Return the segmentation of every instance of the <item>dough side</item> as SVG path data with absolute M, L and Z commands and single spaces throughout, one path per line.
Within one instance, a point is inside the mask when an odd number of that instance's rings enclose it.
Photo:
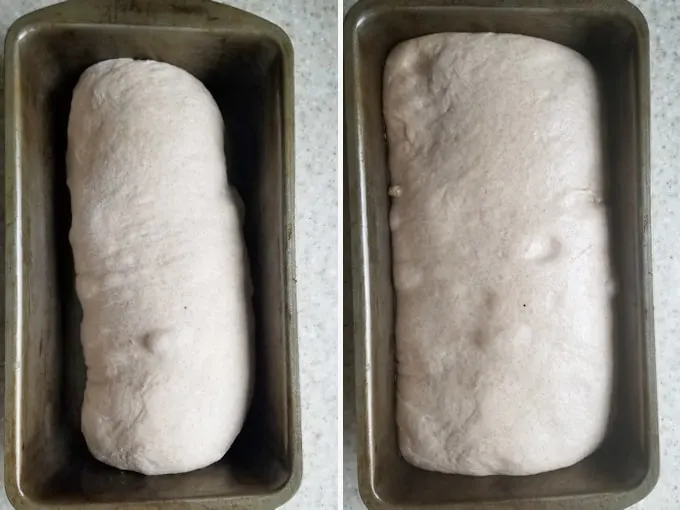
M 77 293 L 83 309 L 81 336 L 87 368 L 87 381 L 82 411 L 82 430 L 90 451 L 98 460 L 118 468 L 148 474 L 178 473 L 201 468 L 221 459 L 239 433 L 247 410 L 252 377 L 249 338 L 250 286 L 236 195 L 228 186 L 223 146 L 223 121 L 214 99 L 198 80 L 179 68 L 159 62 L 118 59 L 101 62 L 86 70 L 74 90 L 69 121 L 67 161 L 72 210 L 71 242 L 75 264 Z
M 435 34 L 401 43 L 389 54 L 384 74 L 384 115 L 387 129 L 391 186 L 400 193 L 392 193 L 390 217 L 396 299 L 397 414 L 400 450 L 407 461 L 427 470 L 470 475 L 528 475 L 569 466 L 591 454 L 602 441 L 608 425 L 612 382 L 612 297 L 614 290 L 608 244 L 607 212 L 604 200 L 599 99 L 594 71 L 584 56 L 554 43 L 516 34 Z

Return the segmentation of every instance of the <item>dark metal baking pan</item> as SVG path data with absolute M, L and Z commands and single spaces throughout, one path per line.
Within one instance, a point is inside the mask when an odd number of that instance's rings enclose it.
M 72 0 L 22 17 L 10 29 L 6 39 L 6 303 L 6 395 L 5 480 L 8 497 L 17 508 L 178 509 L 264 509 L 277 507 L 293 495 L 301 481 L 301 448 L 294 266 L 293 76 L 292 45 L 283 31 L 271 23 L 240 10 L 203 0 Z M 242 432 L 223 460 L 207 468 L 186 474 L 148 477 L 98 464 L 88 452 L 80 431 L 80 407 L 85 373 L 79 339 L 81 312 L 75 292 L 73 262 L 69 244 L 70 202 L 65 176 L 66 129 L 72 91 L 81 73 L 93 63 L 115 57 L 151 58 L 176 65 L 199 77 L 215 97 L 225 119 L 229 178 L 244 199 L 246 211 L 245 235 L 254 286 L 256 377 L 253 402 Z
M 653 323 L 650 216 L 650 147 L 649 36 L 645 19 L 635 7 L 622 0 L 364 0 L 355 5 L 345 18 L 344 39 L 345 120 L 349 190 L 356 374 L 359 486 L 362 497 L 370 509 L 581 509 L 611 509 L 629 506 L 649 493 L 658 479 L 659 461 Z M 410 465 L 398 453 L 395 419 L 394 312 L 387 188 L 389 184 L 382 107 L 382 75 L 387 54 L 399 42 L 424 35 L 443 32 L 501 32 L 522 34 L 547 39 L 575 49 L 589 59 L 596 70 L 604 99 L 602 114 L 606 129 L 603 145 L 606 156 L 612 256 L 619 287 L 615 303 L 615 384 L 610 431 L 600 449 L 574 466 L 544 474 L 522 477 L 472 477 L 429 472 Z

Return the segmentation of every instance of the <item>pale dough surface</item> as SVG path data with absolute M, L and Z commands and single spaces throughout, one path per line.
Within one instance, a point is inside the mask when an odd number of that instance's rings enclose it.
M 615 290 L 609 261 L 607 211 L 604 199 L 599 99 L 594 71 L 584 57 L 565 47 L 540 39 L 504 34 L 437 34 L 400 43 L 389 55 L 384 75 L 384 112 L 388 137 L 392 203 L 390 215 L 396 300 L 397 416 L 400 448 L 406 460 L 424 469 L 471 475 L 525 475 L 566 467 L 588 456 L 602 442 L 608 423 L 612 377 L 612 296 Z
M 200 468 L 221 459 L 240 430 L 248 407 L 251 377 L 248 321 L 250 290 L 245 251 L 242 239 L 238 197 L 228 186 L 223 145 L 223 121 L 214 99 L 197 79 L 175 66 L 155 62 L 118 59 L 98 63 L 84 72 L 74 92 L 68 129 L 68 185 L 71 193 L 72 215 L 71 243 L 75 261 L 77 293 L 83 308 L 81 335 L 87 369 L 87 382 L 82 412 L 82 431 L 91 452 L 99 460 L 119 468 L 149 474 L 178 473 Z

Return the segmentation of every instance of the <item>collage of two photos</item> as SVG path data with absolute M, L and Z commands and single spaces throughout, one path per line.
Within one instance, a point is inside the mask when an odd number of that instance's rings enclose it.
M 680 412 L 677 341 L 680 330 L 680 207 L 679 153 L 680 1 L 666 0 L 0 0 L 3 33 L 4 220 L 3 481 L 0 510 L 331 510 L 680 510 Z

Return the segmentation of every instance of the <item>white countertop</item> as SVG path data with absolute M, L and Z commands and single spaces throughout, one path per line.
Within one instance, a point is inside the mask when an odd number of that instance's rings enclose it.
M 639 510 L 680 510 L 680 221 L 680 61 L 680 0 L 634 0 L 634 4 L 642 10 L 648 22 L 651 36 L 652 74 L 652 216 L 654 291 L 661 460 L 661 471 L 659 481 L 652 493 L 645 500 L 631 508 Z M 356 487 L 356 466 L 353 401 L 354 397 L 351 358 L 352 352 L 351 345 L 345 344 L 344 409 L 344 509 L 359 510 L 365 508 L 359 498 Z M 356 1 L 343 0 L 345 12 Z
M 225 3 L 248 10 L 277 24 L 285 30 L 293 41 L 295 55 L 296 187 L 296 248 L 298 292 L 298 316 L 304 461 L 302 486 L 292 500 L 282 508 L 320 510 L 337 507 L 338 405 L 337 341 L 338 327 L 338 239 L 337 114 L 337 4 L 335 0 L 230 0 Z M 7 29 L 12 22 L 25 13 L 56 2 L 45 0 L 0 0 L 0 26 L 3 41 Z M 0 510 L 11 509 L 3 490 L 0 496 Z

